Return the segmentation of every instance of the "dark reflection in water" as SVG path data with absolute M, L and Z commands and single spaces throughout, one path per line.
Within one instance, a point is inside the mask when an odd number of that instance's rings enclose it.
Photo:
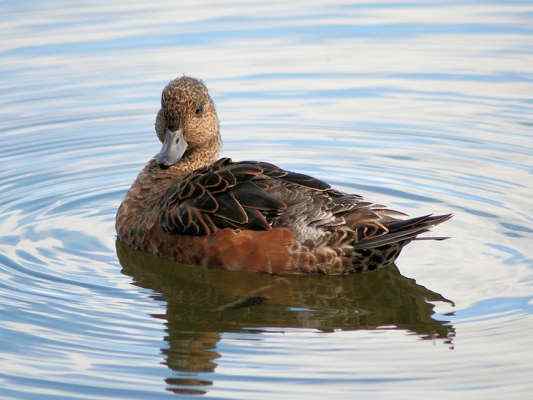
M 407 330 L 425 339 L 442 338 L 451 344 L 455 331 L 448 322 L 432 319 L 434 305 L 427 301 L 443 301 L 454 305 L 451 301 L 403 276 L 395 266 L 376 272 L 343 276 L 289 276 L 279 277 L 260 274 L 212 270 L 200 267 L 180 266 L 152 255 L 132 250 L 117 240 L 116 247 L 123 273 L 132 277 L 135 285 L 155 291 L 154 299 L 167 301 L 167 311 L 165 315 L 151 315 L 167 321 L 168 335 L 165 339 L 168 343 L 168 348 L 162 349 L 167 366 L 175 371 L 189 373 L 213 372 L 217 366 L 216 359 L 221 356 L 215 350 L 223 332 L 233 332 L 260 333 L 264 327 L 296 328 L 310 328 L 328 332 L 338 329 L 346 330 L 375 329 L 380 327 Z M 166 380 L 169 391 L 184 394 L 202 394 L 211 381 L 188 376 L 184 379 L 173 377 Z M 204 389 L 191 389 L 196 386 Z

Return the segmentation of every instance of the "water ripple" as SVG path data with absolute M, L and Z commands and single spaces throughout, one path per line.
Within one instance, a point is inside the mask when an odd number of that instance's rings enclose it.
M 523 398 L 532 390 L 529 374 L 533 302 L 532 208 L 531 203 L 533 100 L 532 8 L 530 2 L 389 2 L 324 4 L 313 0 L 304 7 L 300 4 L 185 4 L 173 8 L 162 2 L 91 4 L 6 2 L 3 6 L 0 76 L 0 188 L 0 397 L 8 399 L 157 398 L 202 395 L 218 398 L 308 398 L 346 398 L 393 394 L 399 398 Z M 210 86 L 221 119 L 225 157 L 266 160 L 328 180 L 335 186 L 412 214 L 454 212 L 455 218 L 441 230 L 455 239 L 438 244 L 425 242 L 406 248 L 396 270 L 338 280 L 294 279 L 288 286 L 274 277 L 217 274 L 212 271 L 182 270 L 115 246 L 114 214 L 136 173 L 159 148 L 152 130 L 161 89 L 169 79 L 180 73 L 199 75 Z M 264 296 L 246 297 L 253 288 L 270 291 Z

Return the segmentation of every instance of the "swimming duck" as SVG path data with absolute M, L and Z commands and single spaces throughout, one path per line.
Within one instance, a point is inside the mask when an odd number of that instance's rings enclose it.
M 221 142 L 218 119 L 214 104 L 205 85 L 199 80 L 184 76 L 172 80 L 162 91 L 161 107 L 156 116 L 155 131 L 162 145 L 161 151 L 150 160 L 133 183 L 117 212 L 116 227 L 118 240 L 133 248 L 171 259 L 183 264 L 202 265 L 230 270 L 245 270 L 277 274 L 306 273 L 341 274 L 374 270 L 392 263 L 406 244 L 418 239 L 445 239 L 441 237 L 417 238 L 432 227 L 451 218 L 451 214 L 406 218 L 406 214 L 364 200 L 360 195 L 344 193 L 311 176 L 285 170 L 270 163 L 258 161 L 233 161 L 228 158 L 218 159 Z

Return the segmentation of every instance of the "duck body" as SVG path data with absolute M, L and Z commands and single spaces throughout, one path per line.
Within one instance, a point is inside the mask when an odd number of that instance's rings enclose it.
M 405 245 L 432 226 L 449 219 L 449 215 L 424 217 L 407 220 L 396 219 L 398 212 L 364 201 L 360 196 L 341 193 L 320 180 L 304 175 L 285 171 L 271 164 L 251 161 L 233 162 L 226 158 L 181 177 L 177 177 L 169 171 L 161 168 L 152 160 L 138 176 L 120 207 L 117 215 L 116 226 L 119 240 L 134 248 L 174 260 L 182 264 L 203 265 L 230 270 L 244 270 L 277 274 L 298 273 L 340 274 L 378 269 L 392 263 Z
M 360 195 L 342 193 L 321 180 L 306 175 L 284 170 L 270 163 L 254 161 L 234 162 L 227 158 L 217 159 L 219 146 L 218 122 L 212 101 L 202 83 L 192 78 L 182 77 L 171 82 L 163 91 L 162 108 L 156 120 L 156 131 L 163 144 L 162 151 L 145 166 L 129 190 L 117 213 L 116 224 L 118 239 L 128 246 L 185 264 L 202 265 L 230 270 L 245 270 L 278 274 L 299 273 L 340 274 L 373 270 L 386 266 L 395 260 L 403 247 L 433 226 L 450 219 L 451 215 L 431 216 L 405 219 L 405 214 L 365 201 Z

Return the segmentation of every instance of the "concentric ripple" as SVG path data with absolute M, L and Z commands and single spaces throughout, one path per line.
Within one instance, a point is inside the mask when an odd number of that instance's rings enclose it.
M 7 2 L 1 3 L 0 94 L 0 399 L 152 399 L 197 396 L 237 399 L 390 397 L 401 399 L 432 398 L 525 399 L 533 390 L 530 374 L 533 319 L 533 208 L 531 204 L 533 175 L 533 6 L 528 2 L 464 2 L 450 4 L 421 2 L 308 2 L 300 4 L 173 4 L 161 2 L 78 4 L 67 2 Z M 454 239 L 444 242 L 419 242 L 404 251 L 396 269 L 344 278 L 282 278 L 181 268 L 116 245 L 113 215 L 141 166 L 159 149 L 152 127 L 162 86 L 182 72 L 205 79 L 217 103 L 225 145 L 223 154 L 238 159 L 262 159 L 325 179 L 337 187 L 413 214 L 453 212 L 456 217 L 438 230 Z

